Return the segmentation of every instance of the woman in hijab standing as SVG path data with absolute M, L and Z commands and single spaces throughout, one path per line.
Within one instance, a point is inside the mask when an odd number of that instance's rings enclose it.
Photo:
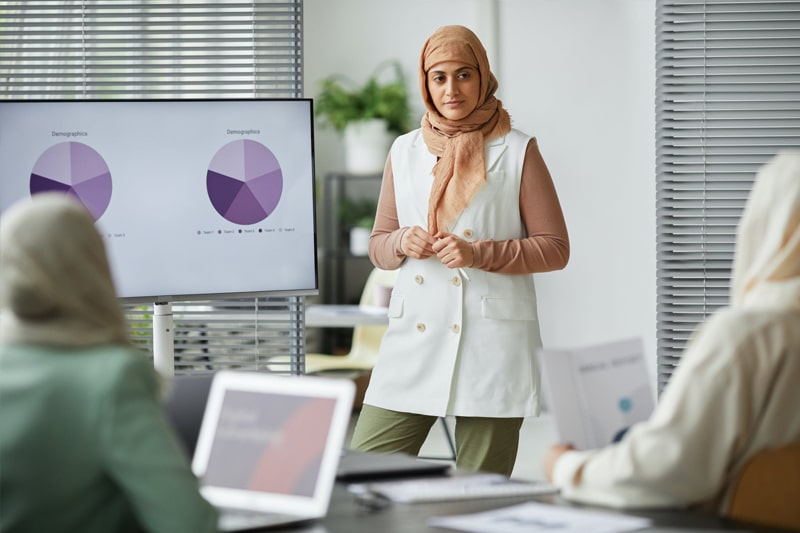
M 417 454 L 437 417 L 454 415 L 458 468 L 512 474 L 523 418 L 539 414 L 539 380 L 533 354 L 540 342 L 533 274 L 564 268 L 569 256 L 568 235 L 556 191 L 535 139 L 511 127 L 511 118 L 495 95 L 498 86 L 482 44 L 472 31 L 462 26 L 445 26 L 435 31 L 424 44 L 419 63 L 419 85 L 427 111 L 419 129 L 399 137 L 392 146 L 384 172 L 375 225 L 369 244 L 370 258 L 377 267 L 388 270 L 400 269 L 390 304 L 388 325 L 353 438 L 352 447 L 369 451 Z
M 116 296 L 103 242 L 88 211 L 71 197 L 60 193 L 42 193 L 13 205 L 0 217 L 0 532 L 46 532 L 116 533 L 141 531 L 171 533 L 217 532 L 216 510 L 202 498 L 188 462 L 162 415 L 156 375 L 151 362 L 128 342 L 126 322 Z
M 739 224 L 733 269 L 730 307 L 720 310 L 697 329 L 649 421 L 633 426 L 620 442 L 598 450 L 579 451 L 566 444 L 553 445 L 545 459 L 545 470 L 567 499 L 616 507 L 680 507 L 692 505 L 725 514 L 731 499 L 733 483 L 749 459 L 760 451 L 800 441 L 800 218 L 800 152 L 786 152 L 775 157 L 760 170 Z

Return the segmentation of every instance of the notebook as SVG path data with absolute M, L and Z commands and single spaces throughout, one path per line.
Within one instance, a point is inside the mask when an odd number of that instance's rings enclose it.
M 213 377 L 192 462 L 192 469 L 200 480 L 201 494 L 220 511 L 219 531 L 242 531 L 311 520 L 325 516 L 328 508 L 345 435 L 351 414 L 355 386 L 350 380 L 303 376 L 284 376 L 253 372 L 219 371 Z

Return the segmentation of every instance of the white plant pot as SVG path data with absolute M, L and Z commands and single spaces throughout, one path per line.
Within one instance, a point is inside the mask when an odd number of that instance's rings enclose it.
M 345 165 L 347 172 L 354 174 L 380 174 L 383 170 L 393 138 L 387 127 L 387 122 L 382 119 L 368 119 L 351 123 L 346 126 L 344 131 L 345 153 Z
M 355 256 L 364 256 L 368 254 L 368 246 L 371 229 L 356 226 L 351 228 L 349 242 L 351 254 Z

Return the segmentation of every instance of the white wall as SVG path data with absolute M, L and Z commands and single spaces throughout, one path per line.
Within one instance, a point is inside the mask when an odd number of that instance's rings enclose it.
M 429 34 L 443 24 L 463 24 L 477 31 L 480 25 L 478 18 L 482 10 L 481 4 L 492 5 L 493 1 L 479 0 L 304 0 L 304 56 L 305 96 L 314 97 L 318 92 L 320 80 L 333 74 L 342 75 L 359 85 L 363 84 L 378 65 L 389 59 L 396 59 L 401 63 L 412 98 L 411 104 L 416 114 L 412 123 L 416 125 L 424 110 L 419 95 L 417 80 L 417 62 L 422 45 Z M 316 164 L 318 177 L 330 171 L 342 170 L 344 166 L 343 148 L 340 137 L 332 130 L 317 127 L 316 133 Z
M 418 54 L 427 36 L 440 25 L 461 24 L 472 27 L 487 47 L 500 87 L 498 95 L 511 114 L 516 127 L 536 136 L 559 193 L 570 234 L 572 254 L 566 270 L 536 276 L 544 344 L 551 347 L 569 347 L 613 340 L 625 336 L 642 336 L 655 377 L 656 288 L 655 283 L 655 0 L 304 0 L 306 96 L 314 97 L 320 79 L 338 72 L 361 84 L 379 63 L 393 57 L 403 64 L 417 114 L 421 114 L 416 78 Z M 342 142 L 331 130 L 316 128 L 317 176 L 343 168 Z

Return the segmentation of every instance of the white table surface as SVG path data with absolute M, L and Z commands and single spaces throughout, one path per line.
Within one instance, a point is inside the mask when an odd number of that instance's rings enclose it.
M 359 325 L 383 325 L 388 324 L 388 309 L 381 307 L 350 305 L 334 305 L 315 304 L 306 306 L 305 315 L 305 321 L 306 327 L 353 327 Z

